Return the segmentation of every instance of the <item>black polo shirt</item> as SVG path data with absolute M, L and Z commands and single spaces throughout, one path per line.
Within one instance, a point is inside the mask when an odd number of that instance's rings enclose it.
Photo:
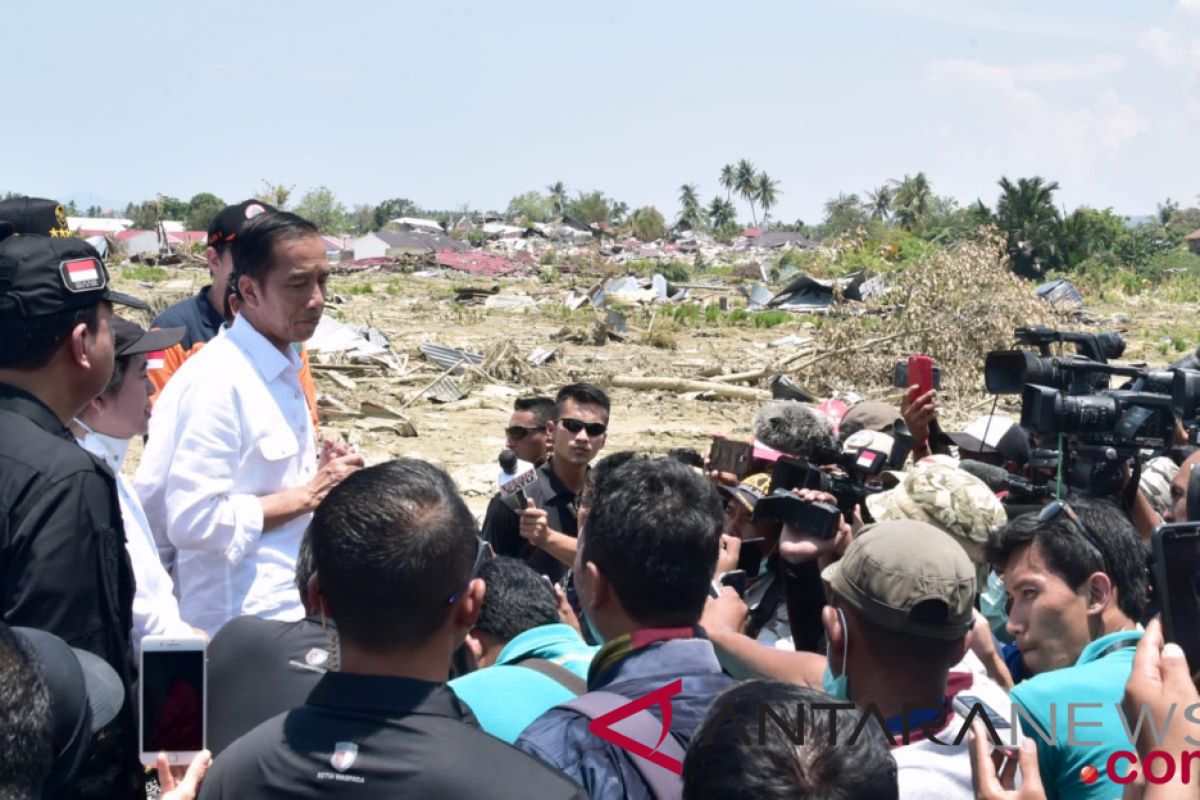
M 277 797 L 432 798 L 585 798 L 581 786 L 536 760 L 480 730 L 468 709 L 445 685 L 412 679 L 331 672 L 322 677 L 303 706 L 269 720 L 233 744 L 212 764 L 201 786 L 200 799 Z
M 234 741 L 271 718 L 302 705 L 330 665 L 328 634 L 323 629 L 318 617 L 313 616 L 294 622 L 268 620 L 253 616 L 241 616 L 222 626 L 208 646 L 208 727 L 206 745 L 216 757 Z M 330 621 L 329 632 L 334 630 Z
M 219 309 L 214 308 L 208 297 L 208 293 L 211 288 L 211 284 L 201 289 L 198 294 L 172 305 L 153 320 L 151 327 L 165 328 L 180 327 L 186 328 L 186 333 L 179 344 L 184 352 L 190 351 L 195 343 L 206 343 L 217 335 L 224 323 L 223 317 Z
M 486 512 L 482 532 L 483 538 L 489 542 L 497 555 L 519 558 L 523 560 L 539 573 L 549 576 L 556 583 L 565 575 L 569 568 L 551 555 L 530 543 L 520 535 L 520 520 L 515 496 L 506 497 L 499 493 L 491 501 Z M 555 474 L 550 460 L 538 468 L 538 480 L 524 489 L 526 496 L 534 501 L 537 507 L 547 511 L 549 528 L 572 537 L 577 537 L 577 496 Z
M 81 774 L 85 796 L 126 797 L 142 790 L 138 758 L 131 634 L 134 584 L 114 477 L 106 466 L 79 446 L 52 410 L 31 394 L 0 383 L 0 616 L 7 625 L 42 629 L 55 634 L 72 646 L 97 654 L 113 667 L 125 686 L 125 705 L 109 727 L 102 731 Z

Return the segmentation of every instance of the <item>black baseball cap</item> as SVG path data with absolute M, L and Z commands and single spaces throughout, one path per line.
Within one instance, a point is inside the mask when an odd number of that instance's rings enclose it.
M 264 213 L 278 211 L 273 206 L 257 200 L 251 199 L 235 205 L 225 207 L 214 219 L 209 227 L 207 242 L 209 246 L 214 247 L 231 243 L 247 221 Z
M 72 647 L 55 635 L 38 629 L 14 627 L 10 630 L 19 638 L 34 661 L 48 689 L 55 749 L 54 766 L 44 788 L 44 796 L 57 796 L 68 787 L 87 756 L 94 736 L 117 716 L 125 702 L 125 691 L 120 678 L 109 664 L 93 653 Z
M 0 240 L 0 320 L 30 319 L 62 312 L 88 308 L 104 300 L 142 310 L 150 310 L 142 300 L 110 289 L 108 273 L 96 250 L 82 239 L 29 234 L 9 236 Z
M 149 331 L 130 321 L 120 317 L 114 316 L 111 321 L 115 345 L 115 356 L 121 357 L 164 350 L 180 342 L 186 332 L 186 327 L 162 329 L 155 328 Z
M 11 225 L 11 232 L 23 234 L 37 234 L 59 238 L 70 236 L 65 209 L 59 202 L 50 199 L 27 197 L 12 197 L 0 201 L 0 219 Z

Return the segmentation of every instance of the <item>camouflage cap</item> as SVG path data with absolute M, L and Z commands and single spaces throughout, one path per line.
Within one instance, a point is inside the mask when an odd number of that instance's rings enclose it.
M 941 460 L 920 462 L 906 476 L 903 482 L 891 490 L 867 497 L 867 507 L 876 522 L 888 520 L 913 519 L 928 522 L 956 538 L 973 561 L 981 564 L 984 559 L 983 548 L 990 533 L 1007 523 L 1007 515 L 999 498 L 979 479 Z
M 877 523 L 865 528 L 848 547 L 843 557 L 823 571 L 822 575 L 836 594 L 872 623 L 893 631 L 952 642 L 965 636 L 972 626 L 976 586 L 976 571 L 969 558 L 950 536 L 930 524 L 910 519 Z
M 1172 507 L 1173 503 L 1171 487 L 1179 468 L 1172 459 L 1165 457 L 1157 457 L 1145 463 L 1142 468 L 1139 484 L 1140 491 L 1147 498 L 1155 512 L 1161 516 L 1167 513 Z
M 767 473 L 756 473 L 747 476 L 734 488 L 722 486 L 718 487 L 719 492 L 738 501 L 747 511 L 754 511 L 758 501 L 770 494 L 771 480 L 771 475 Z

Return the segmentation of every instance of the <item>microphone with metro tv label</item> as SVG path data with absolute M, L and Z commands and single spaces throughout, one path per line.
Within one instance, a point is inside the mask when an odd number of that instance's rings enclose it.
M 515 496 L 518 503 L 518 508 L 523 509 L 527 507 L 527 497 L 524 490 L 538 480 L 536 467 L 528 462 L 520 461 L 512 450 L 505 449 L 501 452 L 498 460 L 501 468 L 500 485 L 500 492 L 502 497 L 506 498 Z M 521 470 L 523 464 L 527 469 Z

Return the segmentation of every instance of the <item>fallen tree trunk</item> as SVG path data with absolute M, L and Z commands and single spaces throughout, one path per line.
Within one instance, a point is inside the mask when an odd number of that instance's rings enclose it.
M 667 377 L 640 377 L 616 375 L 611 378 L 611 384 L 616 387 L 643 390 L 659 390 L 672 391 L 677 393 L 704 392 L 731 399 L 758 400 L 769 400 L 772 396 L 770 391 L 755 388 L 735 386 L 709 381 L 692 380 Z

